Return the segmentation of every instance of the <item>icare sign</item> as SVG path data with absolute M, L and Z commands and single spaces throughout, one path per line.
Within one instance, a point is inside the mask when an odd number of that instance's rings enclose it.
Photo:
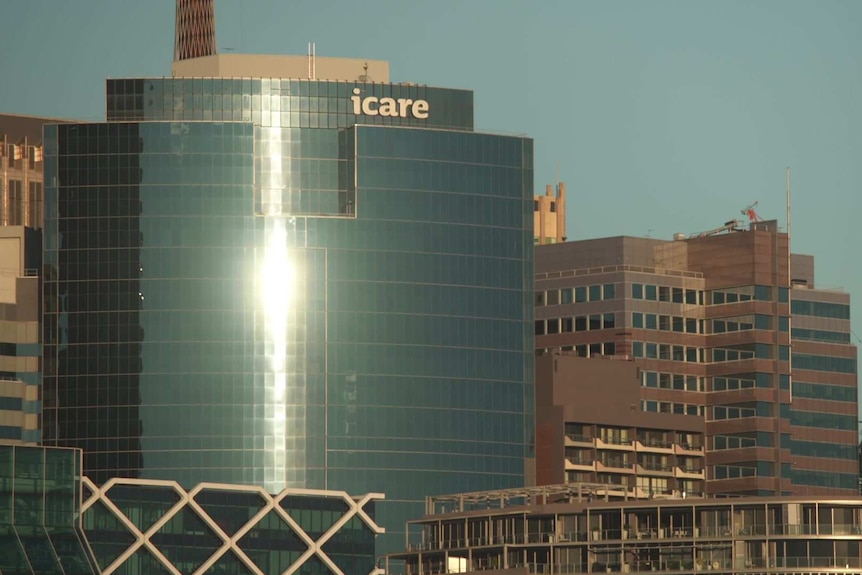
M 425 100 L 416 100 L 404 98 L 377 97 L 373 96 L 362 97 L 360 88 L 354 88 L 351 100 L 353 104 L 353 114 L 358 115 L 396 117 L 404 118 L 409 117 L 420 119 L 427 119 L 429 115 L 429 103 Z

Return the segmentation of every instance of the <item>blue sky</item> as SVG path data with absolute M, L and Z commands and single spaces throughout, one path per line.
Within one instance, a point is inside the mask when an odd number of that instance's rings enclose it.
M 862 111 L 862 2 L 769 0 L 739 2 L 518 0 L 352 1 L 217 0 L 218 45 L 238 52 L 305 53 L 308 41 L 316 41 L 319 56 L 348 56 L 390 60 L 393 80 L 474 89 L 478 130 L 529 134 L 536 139 L 536 189 L 554 180 L 556 165 L 569 190 L 569 237 L 573 239 L 624 234 L 670 238 L 674 232 L 695 232 L 716 227 L 757 199 L 762 217 L 784 219 L 785 166 L 793 169 L 793 250 L 816 255 L 818 285 L 849 290 L 855 301 L 854 326 L 862 333 L 862 273 L 856 256 L 862 225 Z M 169 75 L 173 43 L 174 0 L 30 0 L 3 3 L 0 29 L 0 111 L 97 120 L 104 117 L 103 78 Z

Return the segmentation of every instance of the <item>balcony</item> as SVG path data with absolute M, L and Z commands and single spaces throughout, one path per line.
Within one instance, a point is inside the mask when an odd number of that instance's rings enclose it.
M 596 461 L 596 470 L 602 472 L 613 472 L 631 474 L 635 473 L 634 467 L 630 462 L 623 460 L 615 460 L 610 460 L 602 461 L 600 460 Z
M 596 438 L 596 447 L 600 449 L 619 450 L 630 451 L 634 450 L 634 445 L 632 441 L 627 439 L 620 439 L 610 438 L 606 439 Z
M 664 544 L 670 544 L 669 540 L 711 540 L 718 539 L 729 541 L 744 538 L 760 538 L 779 536 L 792 537 L 798 535 L 808 538 L 817 535 L 817 525 L 771 525 L 759 524 L 733 528 L 729 526 L 675 526 L 664 524 L 658 527 L 646 526 L 622 530 L 617 529 L 593 530 L 586 532 L 537 532 L 465 539 L 445 539 L 441 541 L 427 541 L 408 546 L 408 552 L 441 552 L 479 547 L 526 546 L 570 546 L 591 545 L 595 543 L 607 544 L 614 541 L 622 545 L 631 544 L 633 539 L 641 543 L 653 540 L 662 540 Z M 843 567 L 846 563 L 858 567 L 861 558 L 820 558 L 788 557 L 784 558 L 770 558 L 768 565 L 764 564 L 765 559 L 752 558 L 745 561 L 753 561 L 752 566 L 766 566 L 770 568 L 793 567 L 826 567 L 830 566 Z M 852 535 L 858 538 L 862 533 L 862 525 L 830 525 L 821 527 L 819 535 Z M 672 545 L 667 549 L 679 549 Z
M 674 467 L 664 463 L 644 461 L 638 464 L 637 467 L 637 471 L 638 475 L 653 476 L 663 476 L 672 477 L 674 474 Z
M 704 471 L 704 467 L 697 467 L 687 466 L 685 467 L 676 467 L 674 473 L 674 477 L 686 479 L 705 479 Z
M 688 559 L 681 560 L 660 558 L 652 561 L 643 560 L 630 563 L 608 563 L 594 562 L 588 570 L 584 565 L 572 563 L 513 562 L 508 565 L 507 569 L 514 573 L 526 573 L 538 575 L 593 573 L 621 573 L 648 572 L 658 575 L 665 573 L 696 572 L 715 573 L 752 570 L 765 571 L 779 575 L 790 570 L 816 570 L 820 569 L 839 570 L 851 569 L 857 572 L 862 566 L 859 557 L 788 557 L 766 558 L 759 557 L 727 559 L 706 557 L 694 560 Z M 441 575 L 452 572 L 442 563 L 431 562 L 422 566 L 421 574 L 426 575 Z M 419 575 L 420 571 L 417 565 L 407 564 L 406 575 Z M 479 571 L 496 569 L 490 565 L 485 566 L 477 564 L 468 571 Z
M 584 471 L 595 471 L 595 461 L 590 458 L 585 458 L 567 457 L 565 463 L 565 470 Z
M 565 446 L 594 446 L 594 438 L 586 435 L 574 434 L 566 434 L 565 439 Z
M 635 449 L 639 452 L 648 452 L 668 454 L 674 453 L 674 445 L 670 442 L 662 440 L 643 438 L 639 438 L 635 443 Z
M 693 445 L 682 443 L 684 444 L 674 444 L 673 450 L 676 455 L 703 456 L 705 453 L 704 447 L 701 445 Z

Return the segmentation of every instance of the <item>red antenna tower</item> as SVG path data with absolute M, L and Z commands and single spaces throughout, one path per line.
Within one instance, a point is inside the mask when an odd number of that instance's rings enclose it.
M 215 28 L 215 11 L 214 0 L 177 0 L 176 7 L 175 40 L 174 61 L 213 55 L 217 54 Z

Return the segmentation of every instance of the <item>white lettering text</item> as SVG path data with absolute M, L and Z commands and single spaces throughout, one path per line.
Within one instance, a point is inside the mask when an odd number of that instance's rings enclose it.
M 409 116 L 419 119 L 428 119 L 430 104 L 425 100 L 415 100 L 402 98 L 396 99 L 388 97 L 379 98 L 374 96 L 361 97 L 361 92 L 360 88 L 354 88 L 350 99 L 353 106 L 353 114 L 358 115 L 363 114 L 369 116 L 401 117 L 405 118 Z

